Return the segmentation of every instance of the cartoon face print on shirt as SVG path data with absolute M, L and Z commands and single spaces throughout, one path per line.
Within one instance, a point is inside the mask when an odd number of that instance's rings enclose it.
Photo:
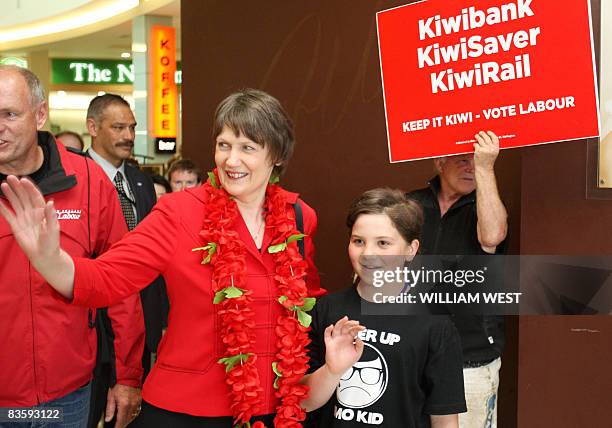
M 363 355 L 360 360 L 356 363 L 342 376 L 338 387 L 336 393 L 338 401 L 341 405 L 351 408 L 361 408 L 369 406 L 378 400 L 383 394 L 387 386 L 388 380 L 388 369 L 386 361 L 380 352 L 372 345 L 365 343 Z

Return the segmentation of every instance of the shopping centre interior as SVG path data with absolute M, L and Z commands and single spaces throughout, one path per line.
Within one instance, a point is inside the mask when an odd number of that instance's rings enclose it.
M 134 157 L 144 167 L 164 174 L 169 161 L 179 156 L 195 160 L 206 172 L 214 165 L 210 126 L 216 105 L 231 91 L 251 86 L 274 94 L 285 106 L 295 125 L 298 144 L 283 183 L 289 190 L 297 190 L 318 214 L 317 261 L 324 287 L 336 291 L 346 286 L 352 273 L 346 255 L 345 214 L 350 202 L 365 189 L 386 186 L 408 190 L 423 187 L 434 174 L 431 159 L 390 164 L 377 42 L 376 12 L 410 2 L 396 0 L 364 2 L 340 0 L 278 1 L 121 0 L 113 1 L 83 0 L 15 0 L 7 1 L 0 19 L 0 62 L 24 65 L 46 78 L 50 115 L 46 127 L 54 133 L 68 129 L 81 134 L 88 143 L 85 115 L 90 99 L 103 91 L 121 94 L 131 103 L 138 123 Z M 507 343 L 502 365 L 499 398 L 499 428 L 600 427 L 610 426 L 612 389 L 612 317 L 583 311 L 575 315 L 506 317 Z M 508 254 L 561 255 L 611 255 L 612 189 L 599 187 L 597 174 L 598 138 L 591 138 L 502 151 L 496 164 L 497 182 L 509 215 Z M 161 26 L 175 29 L 173 47 L 174 115 L 157 130 L 155 110 L 160 110 L 155 91 L 162 91 L 146 71 L 154 60 L 151 30 Z M 599 67 L 600 32 L 605 0 L 591 0 L 596 61 Z M 611 286 L 600 290 L 612 299 Z
M 149 135 L 147 121 L 151 119 L 147 112 L 153 101 L 146 98 L 152 89 L 145 73 L 134 71 L 149 61 L 149 30 L 154 24 L 174 28 L 173 53 L 176 59 L 175 78 L 178 100 L 176 104 L 180 110 L 181 67 L 180 44 L 180 1 L 159 0 L 137 1 L 101 1 L 64 0 L 55 2 L 17 1 L 6 2 L 5 11 L 0 18 L 0 62 L 27 66 L 38 74 L 49 78 L 44 82 L 48 94 L 49 116 L 46 128 L 54 133 L 70 130 L 81 135 L 87 145 L 89 141 L 85 118 L 88 104 L 93 97 L 106 92 L 119 94 L 127 100 L 134 110 L 139 123 L 134 153 L 135 159 L 141 164 L 163 173 L 167 163 L 180 148 L 180 125 L 176 131 L 177 146 L 170 155 L 153 149 L 155 143 Z M 179 110 L 175 122 L 180 124 Z

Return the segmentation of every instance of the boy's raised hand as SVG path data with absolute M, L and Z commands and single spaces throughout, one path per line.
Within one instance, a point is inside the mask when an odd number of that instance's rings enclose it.
M 332 375 L 340 376 L 346 372 L 353 364 L 359 360 L 363 352 L 364 345 L 362 340 L 356 336 L 361 331 L 366 328 L 358 323 L 360 322 L 355 320 L 349 320 L 346 315 L 333 325 L 328 326 L 324 332 L 324 338 L 326 349 L 325 364 Z

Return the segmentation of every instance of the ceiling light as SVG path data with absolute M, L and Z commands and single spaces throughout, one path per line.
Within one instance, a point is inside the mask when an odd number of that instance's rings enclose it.
M 28 65 L 27 60 L 17 57 L 7 57 L 0 59 L 0 64 L 9 65 L 14 65 L 23 68 L 27 68 Z
M 126 59 L 131 57 L 131 53 L 129 52 L 122 52 L 120 56 L 122 56 L 120 57 Z
M 132 46 L 132 52 L 144 53 L 147 52 L 147 45 L 144 43 L 133 43 Z
M 107 93 L 104 91 L 100 91 L 96 94 L 99 96 L 105 95 Z

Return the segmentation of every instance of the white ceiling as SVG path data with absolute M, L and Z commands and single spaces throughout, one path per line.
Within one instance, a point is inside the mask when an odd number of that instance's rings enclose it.
M 129 21 L 110 28 L 83 36 L 57 42 L 0 52 L 1 56 L 24 56 L 33 51 L 48 50 L 49 57 L 54 58 L 96 58 L 119 59 L 122 52 L 131 52 L 131 35 L 132 25 Z M 177 29 L 177 55 L 180 59 L 180 0 L 175 1 L 152 12 L 151 15 L 166 16 L 172 17 L 174 25 Z
M 75 9 L 87 3 L 91 3 L 92 0 L 58 0 L 48 1 L 42 8 L 40 0 L 2 0 L 2 14 L 0 14 L 0 26 L 9 26 L 21 24 L 44 19 L 67 12 L 72 9 Z

